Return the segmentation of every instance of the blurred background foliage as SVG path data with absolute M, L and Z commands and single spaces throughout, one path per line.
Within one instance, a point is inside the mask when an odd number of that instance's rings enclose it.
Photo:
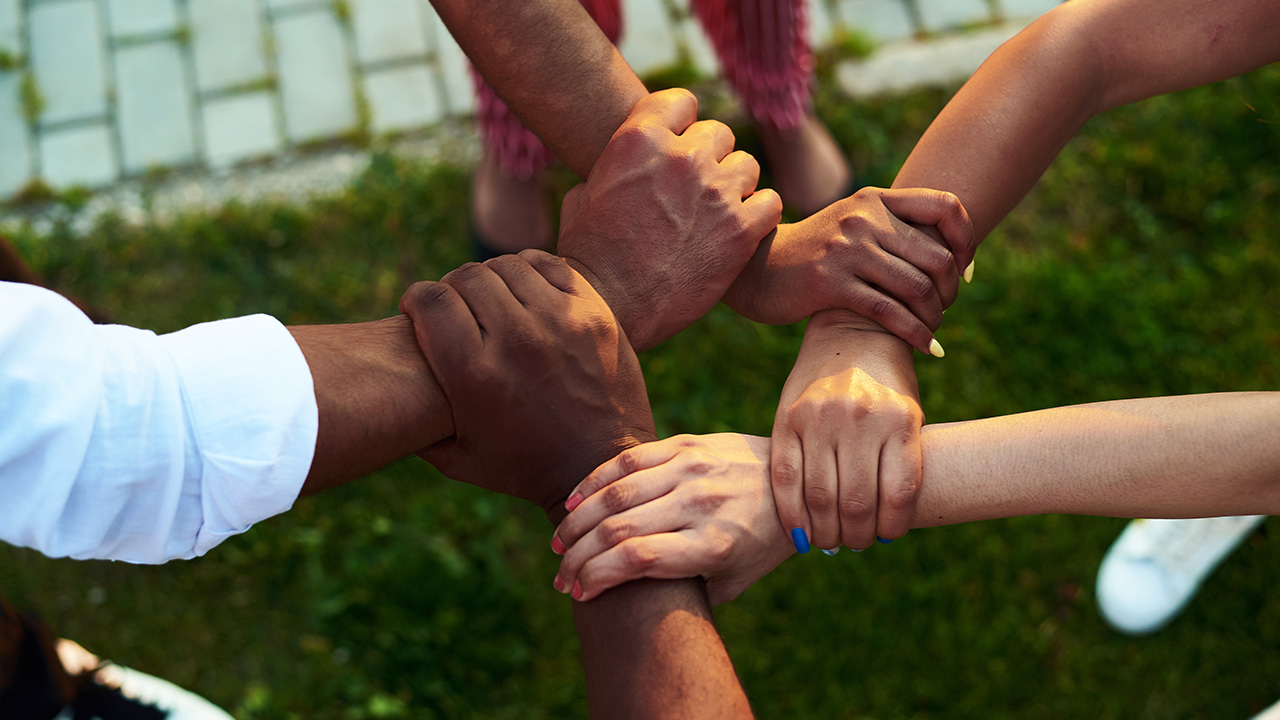
M 315 498 L 190 562 L 154 567 L 47 559 L 29 551 L 0 546 L 0 589 L 18 605 L 41 612 L 59 632 L 108 657 L 194 688 L 246 720 L 285 718 L 545 718 L 585 715 L 584 692 L 568 600 L 552 592 L 551 528 L 533 507 L 447 481 L 415 457 Z M 951 421 L 1117 397 L 1279 388 L 1280 229 L 1280 68 L 1271 67 L 1232 81 L 1116 110 L 1088 124 L 1023 204 L 984 244 L 975 271 L 939 333 L 948 357 L 917 361 L 925 410 L 930 421 Z M 796 557 L 716 615 L 757 714 L 764 718 L 1244 718 L 1280 698 L 1280 617 L 1274 541 L 1257 534 L 1226 562 L 1180 619 L 1153 638 L 1129 639 L 1108 630 L 1097 614 L 1092 593 L 1097 564 L 1124 520 L 1049 516 L 926 530 L 861 554 Z M 115 320 L 164 332 L 217 317 L 266 311 L 291 324 L 363 321 L 393 314 L 402 290 L 415 279 L 436 278 L 466 260 L 467 168 L 422 165 L 379 153 L 364 174 L 341 194 L 298 207 L 250 203 L 138 227 L 107 217 L 85 238 L 69 230 L 75 207 L 51 233 L 18 232 L 15 242 L 55 284 L 106 310 Z M 767 431 L 803 328 L 755 326 L 722 307 L 642 360 L 660 432 Z M 950 93 L 931 91 L 856 103 L 823 86 L 816 107 L 849 153 L 860 183 L 885 186 Z

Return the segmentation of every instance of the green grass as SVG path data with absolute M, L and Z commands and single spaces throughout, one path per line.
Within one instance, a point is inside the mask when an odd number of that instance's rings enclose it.
M 45 559 L 30 551 L 0 547 L 0 588 L 16 604 L 41 611 L 59 631 L 110 657 L 197 689 L 243 718 L 551 718 L 586 714 L 568 601 L 549 588 L 555 568 L 547 523 L 530 507 L 447 481 L 415 458 L 313 499 L 190 562 L 151 567 Z M 1116 111 L 1089 124 L 1021 206 L 983 246 L 976 272 L 939 333 L 948 357 L 918 361 L 926 414 L 936 422 L 1112 398 L 1222 390 L 1278 389 L 1280 342 L 1280 178 L 1280 68 L 1272 67 L 1237 80 Z M 861 554 L 797 557 L 717 613 L 718 624 L 761 718 L 1244 718 L 1280 697 L 1280 597 L 1273 541 L 1256 535 L 1222 567 L 1178 621 L 1150 639 L 1124 639 L 1102 624 L 1092 600 L 1096 564 L 1124 521 L 1052 515 L 921 531 Z M 15 240 L 58 285 L 108 310 L 117 321 L 167 331 L 214 317 L 265 311 L 292 323 L 359 321 L 393 313 L 401 290 L 415 279 L 436 277 L 469 258 L 465 237 L 466 171 L 382 157 L 345 193 L 301 208 L 238 205 L 155 228 L 104 221 L 88 238 L 20 232 Z M 642 358 L 661 432 L 766 431 L 801 330 L 753 326 L 720 307 L 678 338 Z M 856 104 L 823 89 L 816 106 L 844 142 L 862 182 L 885 185 L 947 95 L 935 92 Z

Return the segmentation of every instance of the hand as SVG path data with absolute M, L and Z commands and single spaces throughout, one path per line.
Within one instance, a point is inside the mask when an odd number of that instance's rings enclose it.
M 653 347 L 683 329 L 713 308 L 749 260 L 761 239 L 779 223 L 782 202 L 772 190 L 755 191 L 759 173 L 758 162 L 745 152 L 733 152 L 734 136 L 726 126 L 714 121 L 696 122 L 697 101 L 689 91 L 677 89 L 655 93 L 641 100 L 615 134 L 583 184 L 573 189 L 563 201 L 558 251 L 588 278 L 609 304 L 637 351 Z
M 731 600 L 795 552 L 778 522 L 769 485 L 769 439 L 745 435 L 722 434 L 703 436 L 682 435 L 632 448 L 597 469 L 576 488 L 568 503 L 574 508 L 556 531 L 552 548 L 564 556 L 554 585 L 585 603 L 618 584 L 643 577 L 658 578 L 705 577 L 712 606 Z
M 408 289 L 400 307 L 413 321 L 419 344 L 452 409 L 455 435 L 424 450 L 420 455 L 452 478 L 529 500 L 550 513 L 592 469 L 628 447 L 656 437 L 638 360 L 603 300 L 587 282 L 560 259 L 534 249 L 477 264 L 472 262 L 446 275 L 441 282 L 419 282 Z
M 925 189 L 888 190 L 867 187 L 796 224 L 779 226 L 776 235 L 764 241 L 723 300 L 746 318 L 768 324 L 791 324 L 827 308 L 852 310 L 880 324 L 920 351 L 940 353 L 932 332 L 940 325 L 942 311 L 956 299 L 959 274 L 970 266 L 978 242 L 972 225 L 960 201 L 950 193 Z M 945 246 L 929 235 L 936 232 Z
M 922 476 L 920 431 L 923 421 L 910 351 L 901 341 L 846 311 L 823 311 L 811 320 L 797 362 L 785 385 L 775 419 L 771 461 L 773 493 L 784 530 L 800 528 L 816 547 L 830 549 L 844 545 L 861 551 L 878 537 L 890 540 L 905 534 L 912 524 Z

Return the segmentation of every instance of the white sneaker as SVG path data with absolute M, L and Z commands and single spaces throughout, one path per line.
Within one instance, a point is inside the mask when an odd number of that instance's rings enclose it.
M 1101 562 L 1097 580 L 1096 596 L 1103 618 L 1118 631 L 1133 635 L 1148 634 L 1159 629 L 1176 617 L 1214 568 L 1264 520 L 1266 516 L 1238 516 L 1221 518 L 1133 520 L 1117 539 Z

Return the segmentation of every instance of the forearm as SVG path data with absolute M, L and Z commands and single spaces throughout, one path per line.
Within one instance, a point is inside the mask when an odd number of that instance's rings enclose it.
M 660 580 L 645 579 L 623 584 L 588 602 L 574 604 L 575 623 L 581 644 L 591 718 L 751 718 L 750 707 L 714 625 L 702 579 Z
M 915 524 L 922 527 L 1012 516 L 1057 513 L 1134 517 L 1186 517 L 1280 513 L 1280 445 L 1275 444 L 1275 428 L 1280 425 L 1280 393 L 1222 393 L 1218 394 L 1114 401 L 1047 410 L 962 423 L 928 426 L 924 429 L 924 479 Z
M 812 355 L 820 353 L 839 356 L 850 367 L 859 367 L 875 380 L 919 401 L 919 392 L 914 369 L 912 349 L 908 344 L 870 320 L 854 312 L 843 310 L 826 310 L 815 314 L 809 322 L 796 365 L 809 360 Z
M 577 0 L 549 0 L 513 3 L 506 0 L 432 0 L 434 7 L 468 57 L 505 103 L 562 161 L 584 178 L 635 104 L 648 92 Z
M 1063 147 L 1088 119 L 1105 110 L 1152 96 L 1222 80 L 1264 65 L 1280 56 L 1274 37 L 1280 18 L 1280 5 L 1264 0 L 1228 0 L 1207 3 L 1200 0 L 1078 0 L 1058 6 L 998 49 L 961 89 L 924 134 L 896 178 L 893 187 L 926 187 L 954 192 L 966 207 L 979 238 L 985 237 L 1026 194 Z
M 304 354 L 313 377 L 319 417 L 319 428 L 314 459 L 302 493 L 311 494 L 359 477 L 423 449 L 454 434 L 450 406 L 422 354 L 410 318 L 401 315 L 379 321 L 347 325 L 299 326 L 288 328 Z

